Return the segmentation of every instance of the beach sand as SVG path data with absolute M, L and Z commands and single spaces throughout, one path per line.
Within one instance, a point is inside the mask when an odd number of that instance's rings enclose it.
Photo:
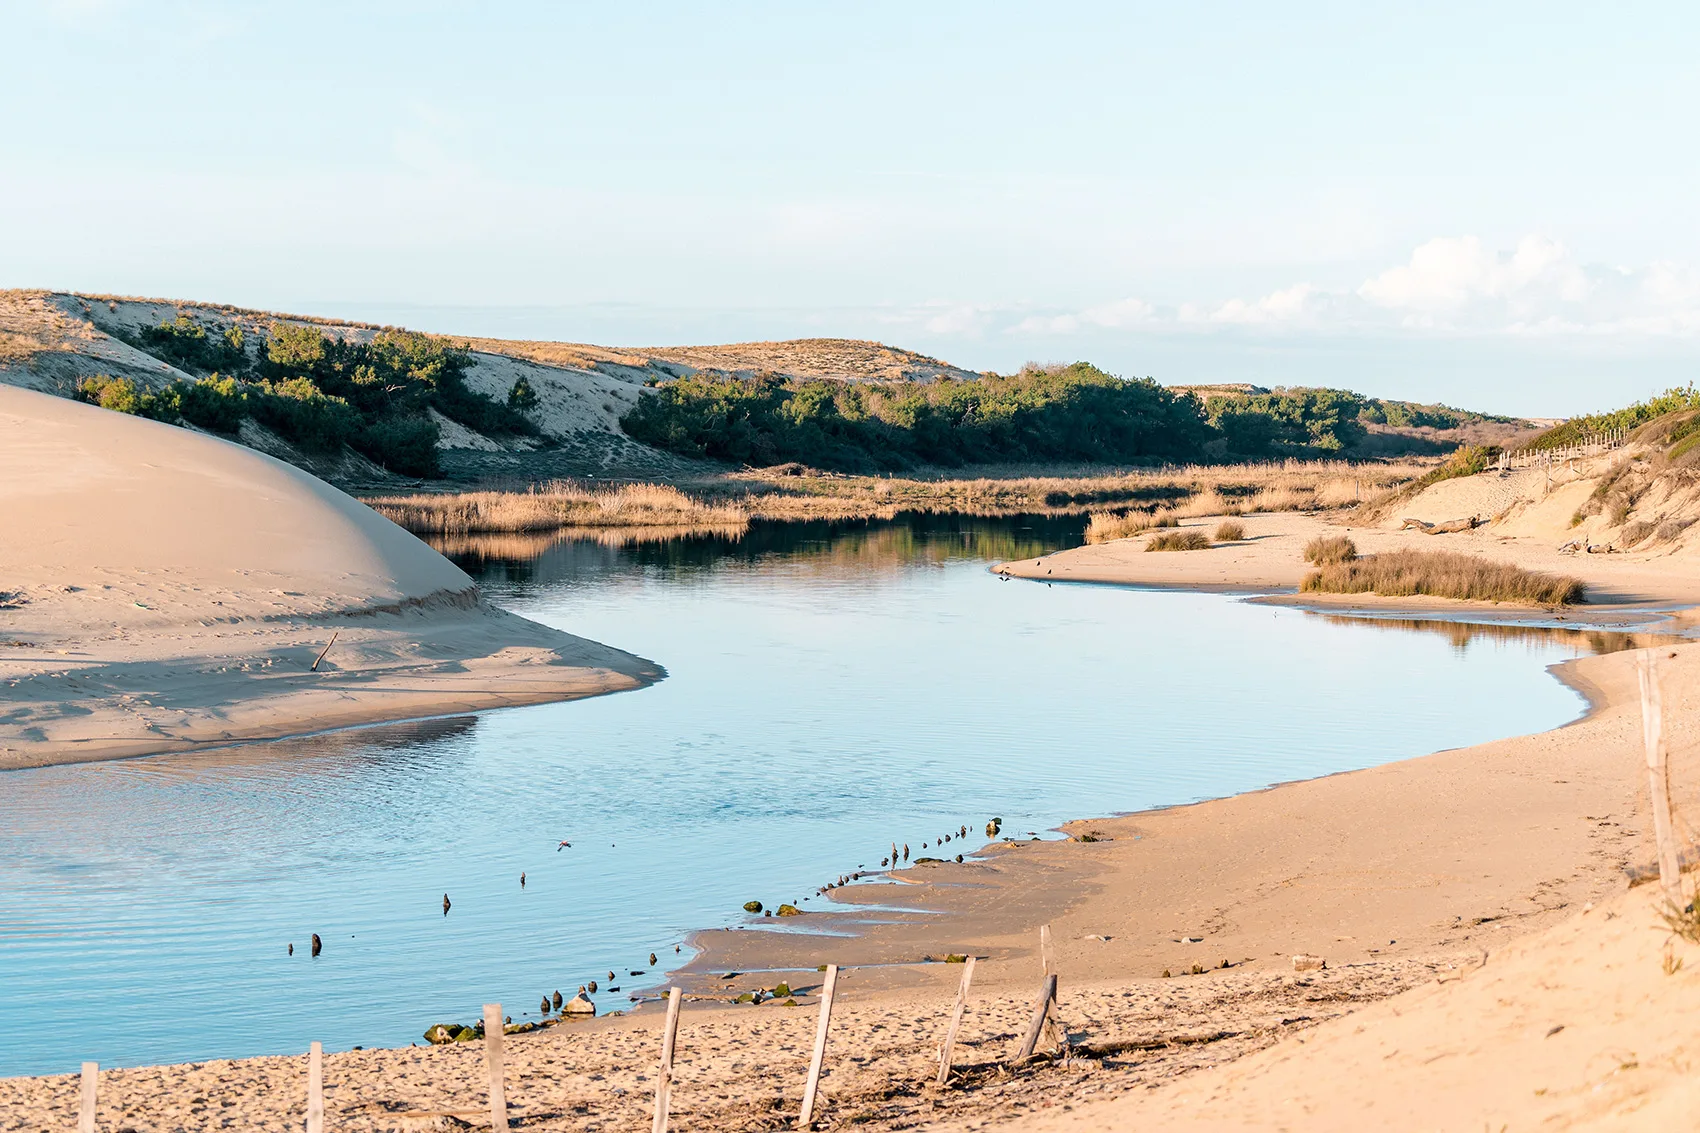
M 0 725 L 0 769 L 188 749 L 377 722 L 585 696 L 640 687 L 662 675 L 651 662 L 499 611 L 481 601 L 472 580 L 442 556 L 343 493 L 282 462 L 211 436 L 0 384 Z

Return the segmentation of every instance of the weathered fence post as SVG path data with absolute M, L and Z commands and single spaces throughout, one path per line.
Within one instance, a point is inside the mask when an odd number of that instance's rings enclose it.
M 81 1087 L 79 1117 L 79 1133 L 95 1133 L 98 1075 L 98 1062 L 84 1061 L 81 1068 Z
M 947 1083 L 953 1050 L 965 1008 L 966 1000 L 972 980 L 976 959 L 968 955 L 954 1006 L 952 1018 L 944 1041 L 936 1084 L 941 1088 Z
M 799 1129 L 809 1128 L 812 1122 L 827 1041 L 838 969 L 838 965 L 828 964 L 826 970 L 826 976 L 821 997 L 820 1012 L 814 1046 L 798 1125 Z
M 1662 704 L 1655 652 L 1644 648 L 1638 656 L 1645 747 L 1661 886 L 1666 900 L 1679 909 L 1683 904 L 1680 865 L 1673 827 L 1669 789 L 1669 780 L 1663 731 Z
M 505 1132 L 509 1127 L 505 1095 L 503 1053 L 503 1020 L 501 1004 L 484 1004 L 485 1049 L 489 1080 L 489 1097 L 492 1129 Z
M 669 988 L 668 1005 L 662 1039 L 660 1066 L 658 1075 L 652 1133 L 666 1133 L 669 1116 L 671 1079 L 676 1033 L 682 996 L 681 990 L 677 986 Z
M 1050 926 L 1048 924 L 1040 926 L 1040 945 L 1042 964 L 1042 975 L 1049 976 L 1054 972 L 1053 952 Z
M 1040 996 L 1036 1002 L 1028 1031 L 1013 1061 L 1019 1065 L 1034 1053 L 1051 1007 L 1055 1000 L 1057 991 L 1057 975 L 1053 973 L 1046 975 Z
M 306 1133 L 323 1133 L 324 1125 L 323 1081 L 322 1076 L 322 1043 L 315 1041 L 310 1044 L 308 1068 L 306 1117 Z

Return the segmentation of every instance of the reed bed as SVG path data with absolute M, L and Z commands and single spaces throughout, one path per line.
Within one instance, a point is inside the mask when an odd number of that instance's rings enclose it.
M 1536 572 L 1455 552 L 1396 551 L 1324 565 L 1301 581 L 1302 591 L 1328 593 L 1371 593 L 1392 597 L 1426 596 L 1538 606 L 1562 606 L 1582 601 L 1586 589 L 1583 582 L 1571 577 Z
M 457 535 L 485 532 L 519 533 L 557 530 L 563 528 L 734 528 L 741 531 L 748 524 L 748 512 L 736 503 L 702 501 L 672 486 L 653 483 L 589 487 L 564 480 L 517 492 L 490 491 L 436 495 L 429 494 L 371 498 L 366 503 L 407 530 L 422 534 Z

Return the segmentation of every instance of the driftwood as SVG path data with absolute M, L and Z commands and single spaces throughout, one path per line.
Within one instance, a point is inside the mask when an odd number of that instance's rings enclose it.
M 1408 517 L 1403 520 L 1401 530 L 1417 529 L 1426 534 L 1444 534 L 1471 530 L 1483 523 L 1479 517 L 1472 516 L 1438 523 L 1432 523 Z
M 1094 1058 L 1102 1058 L 1130 1052 L 1160 1050 L 1175 1046 L 1207 1044 L 1238 1036 L 1242 1031 L 1220 1031 L 1195 1035 L 1177 1035 L 1145 1040 L 1118 1040 L 1096 1043 L 1076 1044 L 1071 1051 L 1076 1055 Z

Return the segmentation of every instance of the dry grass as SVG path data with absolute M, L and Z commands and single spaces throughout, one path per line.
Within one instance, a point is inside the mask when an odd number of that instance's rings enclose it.
M 1304 550 L 1305 561 L 1318 566 L 1323 566 L 1354 561 L 1358 557 L 1356 547 L 1352 540 L 1345 536 L 1319 536 L 1309 541 Z
M 1163 533 L 1152 537 L 1145 545 L 1145 551 L 1150 552 L 1185 551 L 1208 549 L 1211 545 L 1211 540 L 1203 531 L 1196 528 Z
M 1220 523 L 1213 534 L 1216 542 L 1235 542 L 1242 541 L 1245 537 L 1245 530 L 1242 524 L 1232 521 Z
M 1422 595 L 1465 600 L 1501 602 L 1537 606 L 1567 605 L 1581 601 L 1585 586 L 1579 579 L 1536 572 L 1455 552 L 1396 551 L 1323 566 L 1303 579 L 1301 589 L 1308 592 L 1363 593 L 1402 597 Z
M 669 485 L 647 484 L 591 488 L 564 481 L 540 486 L 525 492 L 477 492 L 460 494 L 377 497 L 365 502 L 399 525 L 415 533 L 448 534 L 549 531 L 570 527 L 623 527 L 638 528 L 681 527 L 744 528 L 749 515 L 735 504 L 703 502 Z
M 973 479 L 921 474 L 903 477 L 840 475 L 815 472 L 786 476 L 771 470 L 754 470 L 688 485 L 695 492 L 740 503 L 753 518 L 791 519 L 889 516 L 899 511 L 952 512 L 986 515 L 1103 513 L 1114 520 L 1122 510 L 1182 518 L 1275 511 L 1318 510 L 1348 505 L 1361 494 L 1365 499 L 1422 475 L 1434 462 L 1410 461 L 1376 464 L 1287 461 L 1256 464 L 1169 467 L 1106 472 L 1100 467 L 997 468 Z
M 1179 527 L 1179 518 L 1170 511 L 1159 511 L 1154 513 L 1134 512 L 1120 513 L 1098 512 L 1091 513 L 1085 535 L 1086 541 L 1091 544 L 1108 542 L 1137 535 L 1149 530 Z

